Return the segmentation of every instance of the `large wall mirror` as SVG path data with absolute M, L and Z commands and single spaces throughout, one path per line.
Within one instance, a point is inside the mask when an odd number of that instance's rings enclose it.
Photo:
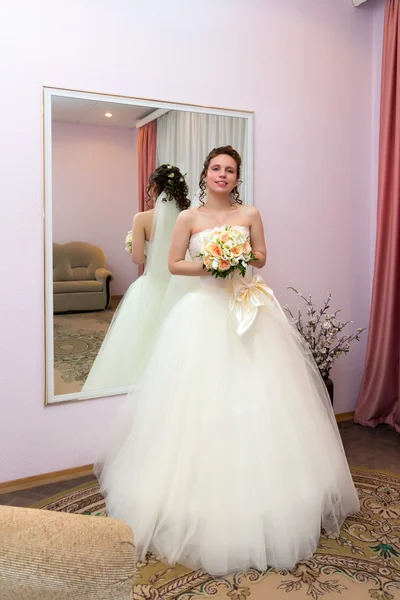
M 240 192 L 244 202 L 253 203 L 252 160 L 253 136 L 253 116 L 252 112 L 231 110 L 49 88 L 43 88 L 44 150 L 45 284 L 45 298 L 46 404 L 95 398 L 126 393 L 129 388 L 122 386 L 104 389 L 85 389 L 85 383 L 119 304 L 126 291 L 141 273 L 125 248 L 125 239 L 135 214 L 146 209 L 146 179 L 143 174 L 151 153 L 156 166 L 173 163 L 186 175 L 190 199 L 196 203 L 199 178 L 205 157 L 213 147 L 230 144 L 241 153 L 243 162 Z

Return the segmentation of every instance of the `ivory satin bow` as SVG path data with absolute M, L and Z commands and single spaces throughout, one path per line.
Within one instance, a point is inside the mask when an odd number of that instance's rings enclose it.
M 259 308 L 267 304 L 268 300 L 272 301 L 278 308 L 282 312 L 283 312 L 275 297 L 273 292 L 259 275 L 255 275 L 249 283 L 243 278 L 238 276 L 233 278 L 231 282 L 230 310 L 233 317 L 238 334 L 242 335 L 248 331 L 253 324 L 257 316 Z

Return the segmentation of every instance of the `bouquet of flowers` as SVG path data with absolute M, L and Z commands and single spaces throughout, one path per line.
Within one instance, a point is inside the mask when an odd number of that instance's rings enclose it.
M 236 269 L 244 276 L 249 262 L 256 259 L 255 255 L 253 254 L 248 236 L 247 236 L 233 226 L 225 226 L 221 228 L 214 228 L 210 233 L 204 237 L 201 249 L 199 256 L 203 258 L 203 268 L 207 269 L 213 276 L 225 278 Z
M 299 309 L 297 316 L 295 317 L 287 305 L 285 308 L 291 318 L 294 325 L 307 343 L 309 347 L 323 379 L 327 380 L 333 364 L 342 354 L 347 354 L 350 349 L 350 344 L 355 340 L 360 341 L 360 334 L 365 330 L 360 328 L 353 334 L 340 335 L 343 329 L 353 321 L 340 322 L 337 318 L 340 309 L 331 314 L 328 313 L 331 301 L 331 294 L 329 293 L 326 301 L 321 309 L 317 310 L 314 306 L 311 294 L 307 298 L 294 288 L 290 288 L 306 303 L 306 310 L 308 321 L 304 323 L 302 314 Z
M 125 250 L 130 253 L 132 253 L 132 230 L 129 230 L 125 239 Z

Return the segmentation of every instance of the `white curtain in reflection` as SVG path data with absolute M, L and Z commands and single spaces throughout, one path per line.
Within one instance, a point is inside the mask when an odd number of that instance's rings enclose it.
M 247 120 L 242 118 L 180 111 L 170 111 L 157 120 L 157 165 L 170 163 L 180 168 L 183 173 L 187 173 L 186 177 L 189 188 L 189 196 L 192 200 L 198 191 L 199 178 L 206 156 L 215 147 L 226 145 L 232 145 L 241 155 L 243 162 L 241 178 L 243 182 L 239 189 L 243 200 L 245 187 L 246 167 L 245 149 Z

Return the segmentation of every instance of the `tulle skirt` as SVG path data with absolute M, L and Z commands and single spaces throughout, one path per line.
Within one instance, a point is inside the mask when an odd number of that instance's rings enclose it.
M 322 528 L 337 533 L 346 516 L 358 511 L 359 504 L 327 392 L 314 361 L 295 330 L 272 300 L 260 308 L 254 324 L 244 336 L 237 335 L 229 308 L 229 292 L 224 281 L 206 277 L 197 291 L 188 294 L 173 307 L 162 326 L 140 383 L 129 395 L 117 422 L 108 455 L 97 467 L 109 515 L 125 520 L 132 527 L 139 556 L 143 557 L 150 550 L 171 564 L 177 563 L 202 568 L 215 576 L 251 567 L 263 570 L 268 567 L 289 568 L 315 553 Z
M 114 316 L 109 329 L 83 387 L 84 391 L 131 386 L 135 384 L 142 372 L 150 348 L 155 336 L 167 284 L 163 281 L 150 276 L 143 275 L 132 284 L 127 291 Z
M 134 386 L 142 374 L 158 329 L 174 304 L 186 294 L 198 286 L 198 278 L 180 277 L 158 277 L 150 273 L 146 273 L 133 283 L 128 289 L 114 316 L 109 329 L 83 387 L 84 391 Z

